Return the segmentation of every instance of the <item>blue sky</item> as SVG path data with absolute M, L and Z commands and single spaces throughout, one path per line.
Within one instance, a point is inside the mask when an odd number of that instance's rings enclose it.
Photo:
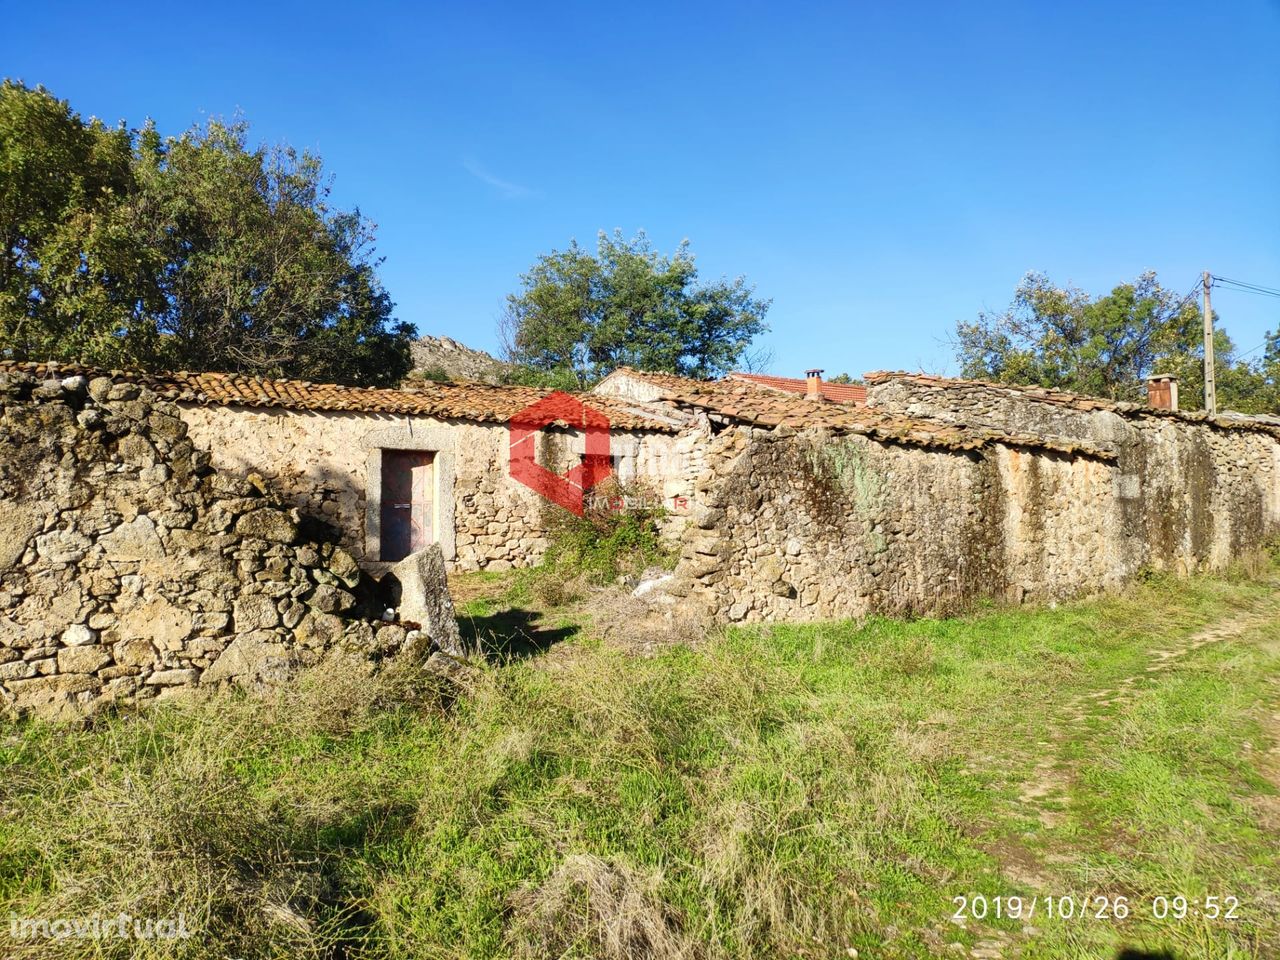
M 745 275 L 772 304 L 769 337 L 776 373 L 909 368 L 956 372 L 945 338 L 957 319 L 1006 305 L 1022 274 L 1035 268 L 1099 293 L 1150 268 L 1170 287 L 1187 290 L 1201 270 L 1280 287 L 1280 5 L 1268 3 L 717 4 L 121 4 L 8 4 L 0 37 L 0 74 L 44 84 L 84 114 L 139 124 L 149 115 L 171 133 L 211 116 L 245 115 L 255 138 L 317 150 L 334 176 L 337 204 L 358 207 L 377 223 L 383 278 L 402 320 L 492 351 L 503 298 L 540 251 L 593 240 L 598 229 L 644 230 L 664 250 L 689 237 L 704 277 Z M 1215 308 L 1243 351 L 1280 324 L 1280 300 L 1215 290 Z

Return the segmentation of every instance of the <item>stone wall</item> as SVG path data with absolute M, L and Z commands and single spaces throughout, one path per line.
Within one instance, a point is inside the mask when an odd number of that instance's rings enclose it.
M 708 445 L 707 468 L 697 482 L 697 508 L 681 540 L 681 559 L 670 589 L 699 614 L 729 621 L 933 614 L 952 612 L 985 597 L 1012 602 L 1057 600 L 1117 588 L 1143 567 L 1188 571 L 1221 568 L 1234 557 L 1280 534 L 1280 444 L 1267 433 L 1224 429 L 1173 417 L 1130 422 L 1112 414 L 1123 429 L 1091 433 L 1088 438 L 1116 445 L 1115 457 L 992 443 L 970 450 L 910 445 L 812 431 L 736 429 L 721 433 Z M 1034 425 L 1020 420 L 1017 432 L 1029 433 Z
M 510 478 L 507 425 L 364 413 L 303 411 L 183 404 L 180 410 L 195 445 L 210 452 L 214 465 L 231 473 L 260 472 L 305 515 L 321 518 L 333 525 L 342 545 L 361 563 L 373 568 L 378 562 L 375 509 L 370 511 L 369 493 L 380 485 L 377 463 L 383 449 L 436 450 L 435 532 L 451 568 L 500 570 L 537 563 L 548 546 L 545 501 L 530 488 Z M 653 432 L 615 432 L 610 438 L 617 471 L 625 480 L 649 482 L 671 508 L 675 497 L 689 495 L 694 474 L 689 468 L 698 439 Z M 583 436 L 569 431 L 545 431 L 539 447 L 539 462 L 560 473 L 583 451 Z M 672 515 L 672 530 L 678 529 L 683 508 Z
M 1201 413 L 1178 413 L 1049 391 L 1011 389 L 970 381 L 936 381 L 931 378 L 891 377 L 870 384 L 867 405 L 877 409 L 1059 439 L 1091 441 L 1115 451 L 1112 508 L 1120 518 L 1123 537 L 1117 547 L 1126 570 L 1146 566 L 1185 573 L 1202 569 L 1219 569 L 1242 552 L 1274 535 L 1280 522 L 1280 431 L 1274 425 L 1242 419 L 1209 417 Z
M 0 698 L 10 711 L 68 714 L 88 713 L 109 702 L 143 700 L 195 685 L 207 687 L 233 682 L 254 685 L 280 682 L 338 648 L 375 659 L 389 652 L 456 644 L 456 623 L 405 624 L 359 618 L 361 575 L 355 559 L 271 495 L 259 476 L 237 477 L 211 469 L 211 456 L 193 444 L 179 410 L 135 385 L 81 377 L 38 381 L 25 374 L 0 374 Z

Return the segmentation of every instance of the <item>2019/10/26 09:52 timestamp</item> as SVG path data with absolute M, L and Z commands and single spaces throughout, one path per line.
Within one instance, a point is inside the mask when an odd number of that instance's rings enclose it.
M 1241 904 L 1237 897 L 1230 895 L 1187 896 L 1179 894 L 1163 895 L 1142 898 L 1097 895 L 1075 896 L 987 896 L 979 894 L 970 896 L 959 895 L 952 898 L 954 909 L 952 921 L 996 919 L 1030 920 L 1037 917 L 1067 920 L 1124 920 L 1131 917 L 1178 921 L 1190 918 L 1229 921 L 1238 920 L 1241 915 Z

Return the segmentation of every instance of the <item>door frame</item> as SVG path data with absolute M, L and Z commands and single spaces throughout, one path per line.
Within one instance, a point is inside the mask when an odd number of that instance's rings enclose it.
M 362 438 L 361 445 L 366 454 L 365 491 L 365 545 L 364 558 L 367 563 L 381 563 L 382 454 L 384 450 L 413 450 L 433 453 L 432 527 L 435 539 L 446 561 L 456 560 L 454 485 L 456 473 L 455 454 L 455 428 L 417 425 L 410 421 L 404 425 L 371 431 Z
M 381 554 L 385 559 L 389 551 L 403 558 L 435 542 L 436 523 L 434 506 L 435 490 L 435 452 L 382 448 Z

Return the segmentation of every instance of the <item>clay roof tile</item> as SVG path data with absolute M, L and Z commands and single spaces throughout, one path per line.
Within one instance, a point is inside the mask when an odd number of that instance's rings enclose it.
M 555 391 L 538 388 L 470 383 L 426 383 L 409 389 L 367 388 L 211 372 L 144 373 L 133 371 L 106 371 L 82 365 L 0 361 L 0 372 L 13 371 L 39 376 L 107 376 L 115 380 L 145 385 L 166 399 L 184 403 L 320 411 L 342 411 L 429 416 L 436 418 L 504 423 L 520 410 Z M 582 394 L 582 400 L 605 415 L 614 429 L 674 432 L 675 426 L 667 420 L 647 417 L 631 405 L 614 398 Z
M 956 449 L 974 449 L 994 444 L 1049 450 L 1112 460 L 1115 452 L 1106 446 L 1084 442 L 1069 444 L 1052 439 L 887 413 L 873 408 L 842 403 L 816 402 L 805 397 L 760 386 L 743 380 L 697 381 L 672 375 L 621 368 L 615 373 L 636 378 L 658 387 L 667 402 L 694 408 L 721 419 L 761 427 L 787 426 L 796 429 L 819 427 L 838 433 L 854 433 L 885 441 L 917 446 Z

